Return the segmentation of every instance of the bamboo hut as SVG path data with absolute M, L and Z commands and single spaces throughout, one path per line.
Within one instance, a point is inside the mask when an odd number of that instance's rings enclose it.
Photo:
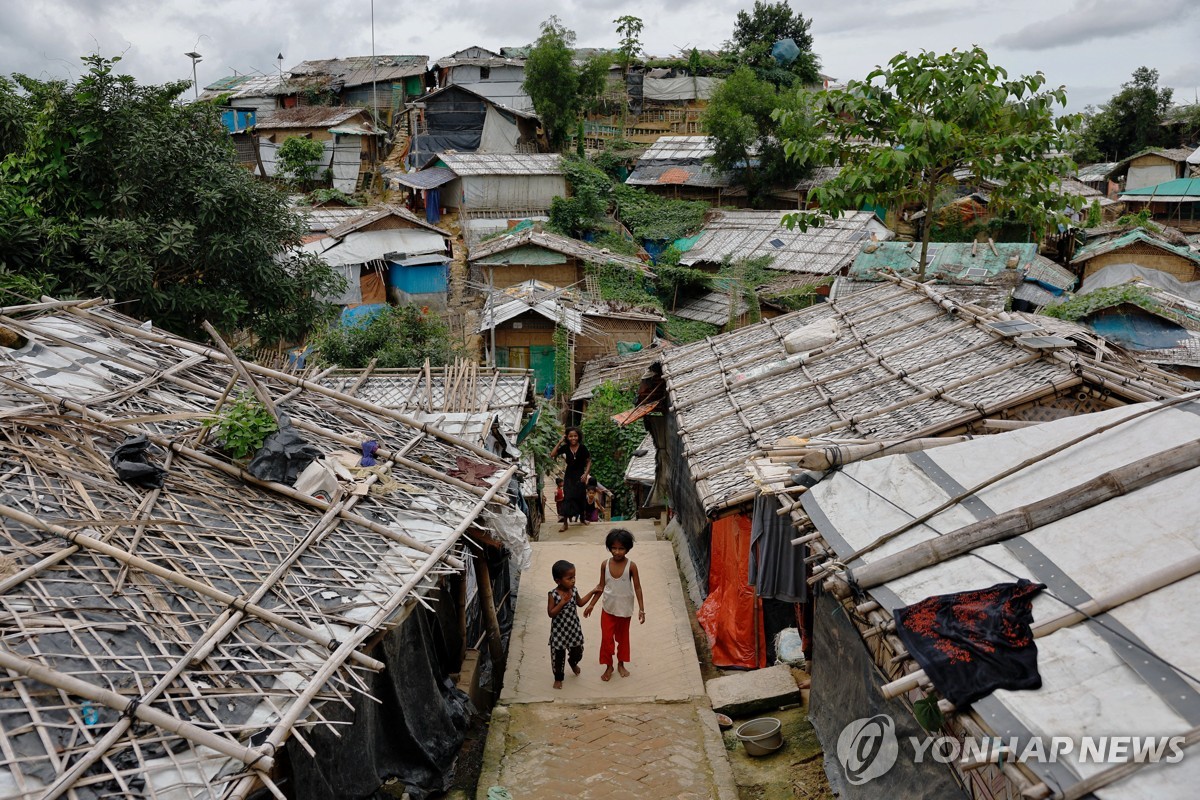
M 0 796 L 206 798 L 371 796 L 391 776 L 417 797 L 444 790 L 472 709 L 450 677 L 462 668 L 467 650 L 487 642 L 486 662 L 502 661 L 509 558 L 527 558 L 524 522 L 507 497 L 515 466 L 474 444 L 357 397 L 238 359 L 214 332 L 212 346 L 181 339 L 119 314 L 105 301 L 47 302 L 0 309 L 0 415 L 0 527 L 4 686 L 0 696 Z M 244 394 L 250 394 L 304 444 L 283 446 L 277 475 L 224 454 L 221 435 L 206 427 Z M 300 478 L 329 469 L 329 481 L 314 489 L 291 473 L 308 463 Z M 378 442 L 375 466 L 360 468 L 363 443 Z
M 798 447 L 812 440 L 873 442 L 977 434 L 1001 425 L 1053 419 L 1129 403 L 1173 396 L 1184 390 L 1173 376 L 1135 361 L 1084 328 L 1052 320 L 1052 331 L 1036 317 L 987 310 L 950 300 L 936 287 L 893 278 L 864 291 L 663 353 L 661 364 L 662 414 L 645 418 L 656 444 L 658 484 L 667 488 L 679 529 L 680 557 L 692 562 L 712 605 L 709 632 L 717 661 L 745 667 L 763 666 L 770 654 L 771 627 L 762 628 L 769 609 L 746 594 L 756 500 L 766 477 L 747 468 L 749 462 L 773 451 L 782 440 Z M 781 591 L 778 596 L 803 600 L 803 590 Z M 773 518 L 765 509 L 757 509 L 762 522 Z M 796 500 L 783 498 L 785 508 Z
M 1194 756 L 1200 712 L 1196 678 L 1200 613 L 1190 601 L 1200 588 L 1200 539 L 1193 524 L 1200 507 L 1194 487 L 1200 478 L 1200 407 L 1192 394 L 1170 400 L 1119 407 L 908 454 L 877 451 L 864 460 L 848 448 L 829 447 L 823 452 L 849 460 L 804 493 L 788 513 L 814 563 L 815 634 L 810 715 L 827 752 L 835 752 L 840 731 L 854 719 L 883 714 L 893 721 L 900 746 L 895 766 L 877 781 L 855 783 L 829 758 L 825 767 L 839 796 L 861 800 L 902 797 L 1037 798 L 1190 798 L 1200 777 L 1200 763 Z M 925 673 L 897 635 L 898 610 L 952 593 L 978 590 L 1023 579 L 1045 586 L 1031 601 L 1036 680 L 1024 688 L 996 689 L 962 678 L 977 698 L 957 708 L 945 698 L 958 689 Z M 1170 764 L 1106 748 L 1103 759 L 1081 757 L 1083 738 L 1100 736 L 1174 737 L 1183 759 Z M 917 763 L 910 741 L 945 736 L 944 752 L 960 755 Z M 1055 760 L 1020 756 L 1056 737 L 1073 745 Z M 914 717 L 914 703 L 936 701 L 944 718 L 923 730 Z M 796 454 L 768 487 L 783 494 L 796 488 L 787 471 L 807 461 Z

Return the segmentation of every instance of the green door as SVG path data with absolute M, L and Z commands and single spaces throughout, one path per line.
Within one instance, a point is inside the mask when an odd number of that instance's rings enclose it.
M 529 346 L 530 367 L 533 371 L 538 393 L 543 394 L 546 387 L 555 384 L 555 348 L 552 344 L 548 346 Z

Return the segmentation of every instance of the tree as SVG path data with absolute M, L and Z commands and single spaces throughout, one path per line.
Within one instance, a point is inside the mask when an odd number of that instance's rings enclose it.
M 412 368 L 422 366 L 426 359 L 435 364 L 448 364 L 460 353 L 450 337 L 449 329 L 439 317 L 425 314 L 414 305 L 385 307 L 364 323 L 347 327 L 337 322 L 331 323 L 315 337 L 315 345 L 319 361 L 349 369 L 364 368 L 375 358 L 377 368 Z
M 779 87 L 788 87 L 795 84 L 812 85 L 820 83 L 819 59 L 812 51 L 813 40 L 809 32 L 810 22 L 799 13 L 793 11 L 786 0 L 772 3 L 756 0 L 751 11 L 738 11 L 732 40 L 726 43 L 726 49 L 733 51 L 737 63 L 751 68 L 758 78 Z M 781 64 L 771 52 L 775 42 L 791 38 L 800 53 L 789 63 Z
M 1076 155 L 1082 161 L 1120 160 L 1149 147 L 1173 145 L 1172 134 L 1163 125 L 1164 118 L 1170 108 L 1173 91 L 1168 87 L 1158 88 L 1158 70 L 1140 66 L 1134 71 L 1130 80 L 1122 85 L 1122 89 L 1098 110 L 1090 109 Z
M 286 138 L 278 150 L 276 156 L 280 173 L 295 186 L 302 187 L 313 180 L 321 166 L 320 161 L 324 153 L 324 146 L 320 141 L 300 136 Z
M 718 87 L 703 114 L 703 125 L 714 145 L 713 165 L 719 170 L 733 173 L 738 181 L 746 186 L 752 204 L 756 205 L 765 198 L 767 190 L 776 185 L 793 182 L 803 174 L 807 167 L 800 160 L 788 158 L 779 136 L 780 128 L 775 118 L 779 112 L 797 109 L 798 99 L 794 91 L 778 90 L 771 84 L 758 78 L 750 68 L 741 66 Z M 804 118 L 792 114 L 790 124 L 794 135 L 801 135 L 795 125 Z
M 810 163 L 841 163 L 840 175 L 811 193 L 823 211 L 833 215 L 875 204 L 898 208 L 923 207 L 931 216 L 939 191 L 955 183 L 955 171 L 964 169 L 995 182 L 989 206 L 995 214 L 1026 223 L 1041 232 L 1053 214 L 1081 201 L 1054 192 L 1054 185 L 1075 166 L 1063 153 L 1068 149 L 1077 118 L 1053 115 L 1054 106 L 1067 103 L 1064 87 L 1044 91 L 1045 77 L 1040 73 L 1010 80 L 1005 69 L 991 64 L 985 51 L 975 48 L 940 55 L 924 51 L 917 55 L 899 54 L 884 67 L 878 67 L 862 81 L 851 81 L 845 89 L 802 95 L 802 109 L 782 112 L 781 118 L 800 117 L 818 134 L 784 139 L 788 156 Z M 923 225 L 918 275 L 923 281 L 932 225 Z M 813 224 L 813 217 L 792 215 L 792 223 Z
M 124 303 L 123 311 L 184 335 L 200 336 L 200 321 L 208 320 L 223 330 L 251 327 L 275 337 L 294 339 L 319 320 L 326 307 L 313 302 L 311 295 L 335 289 L 343 280 L 327 267 L 284 256 L 300 243 L 301 227 L 282 193 L 240 168 L 215 108 L 205 103 L 178 105 L 175 100 L 191 83 L 184 81 L 158 86 L 139 86 L 132 77 L 113 73 L 117 58 L 84 57 L 88 72 L 76 82 L 43 81 L 19 75 L 0 85 L 0 109 L 24 102 L 29 109 L 21 135 L 5 137 L 8 152 L 0 163 L 0 272 L 43 277 L 61 296 L 110 297 Z
M 570 132 L 586 107 L 602 94 L 608 65 L 603 58 L 591 59 L 578 67 L 574 62 L 573 46 L 576 38 L 574 32 L 564 27 L 556 16 L 552 16 L 541 25 L 541 34 L 526 59 L 523 89 L 531 98 L 534 108 L 546 132 L 552 149 L 561 150 Z
M 619 37 L 618 54 L 623 76 L 627 76 L 630 68 L 642 51 L 640 35 L 644 27 L 643 21 L 638 17 L 630 15 L 624 15 L 613 20 Z

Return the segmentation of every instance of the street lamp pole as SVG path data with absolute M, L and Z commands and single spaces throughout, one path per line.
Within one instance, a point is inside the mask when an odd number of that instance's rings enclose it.
M 192 62 L 193 74 L 193 82 L 195 98 L 198 99 L 198 86 L 196 64 L 203 59 L 202 58 L 201 54 L 193 51 L 185 53 L 185 56 L 190 58 Z

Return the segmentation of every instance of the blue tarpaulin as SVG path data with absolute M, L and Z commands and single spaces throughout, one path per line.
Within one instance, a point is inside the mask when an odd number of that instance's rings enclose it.
M 349 307 L 342 309 L 341 322 L 343 327 L 359 327 L 363 326 L 375 316 L 380 313 L 389 306 L 385 303 L 380 304 L 370 304 L 360 305 L 353 308 Z
M 440 221 L 440 191 L 437 187 L 425 190 L 426 214 L 427 222 L 433 224 Z
M 1189 337 L 1188 332 L 1181 326 L 1162 318 L 1148 314 L 1109 312 L 1100 312 L 1087 320 L 1089 326 L 1103 337 L 1136 350 L 1152 350 L 1172 348 Z

